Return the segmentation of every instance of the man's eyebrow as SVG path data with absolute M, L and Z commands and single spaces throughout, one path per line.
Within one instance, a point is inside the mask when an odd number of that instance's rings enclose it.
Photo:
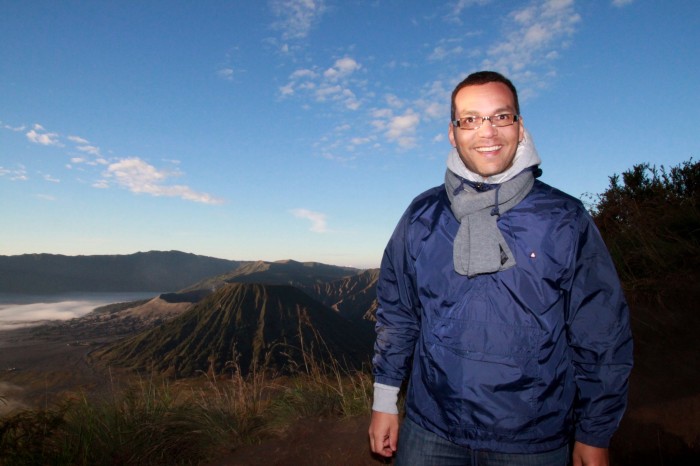
M 495 109 L 491 115 L 495 115 L 499 114 L 508 113 L 517 114 L 514 108 L 510 106 L 499 107 L 499 108 Z M 480 116 L 482 113 L 472 110 L 464 110 L 457 113 L 458 115 L 463 116 Z

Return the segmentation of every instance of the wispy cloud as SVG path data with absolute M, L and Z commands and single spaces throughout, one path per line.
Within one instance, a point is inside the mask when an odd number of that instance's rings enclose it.
M 453 47 L 449 48 L 442 46 L 436 46 L 428 57 L 429 60 L 438 61 L 448 58 L 448 57 L 461 55 L 464 51 L 463 47 L 458 45 Z
M 222 204 L 224 200 L 207 193 L 197 191 L 185 185 L 172 183 L 172 179 L 184 175 L 179 169 L 166 170 L 157 168 L 138 157 L 121 158 L 111 157 L 107 158 L 102 155 L 102 150 L 84 137 L 70 134 L 62 139 L 75 145 L 66 152 L 71 157 L 65 167 L 69 169 L 84 170 L 89 167 L 105 167 L 100 178 L 90 184 L 94 188 L 105 189 L 117 186 L 138 194 L 146 194 L 154 196 L 174 197 L 189 201 L 213 205 Z M 31 141 L 39 145 L 65 147 L 58 132 L 48 132 L 41 124 L 35 124 L 25 135 Z M 13 181 L 28 181 L 27 171 L 24 166 L 14 169 L 0 167 L 0 176 Z M 54 175 L 38 173 L 46 181 L 54 183 L 62 181 Z M 24 126 L 12 127 L 0 122 L 0 127 L 15 131 L 24 130 Z M 179 161 L 169 159 L 168 163 L 174 166 L 179 165 Z M 78 151 L 83 155 L 76 155 L 74 151 Z
M 12 181 L 26 181 L 28 180 L 26 168 L 22 165 L 20 165 L 15 169 L 10 169 L 0 166 L 0 177 L 6 177 Z
M 227 67 L 221 69 L 217 71 L 217 75 L 222 79 L 229 81 L 233 81 L 234 72 L 233 68 Z
M 630 4 L 634 2 L 634 0 L 612 0 L 612 2 L 613 6 L 618 7 L 623 7 Z
M 39 124 L 35 124 L 31 130 L 26 133 L 26 136 L 28 140 L 34 143 L 47 146 L 60 146 L 62 145 L 59 140 L 59 135 L 56 133 L 52 133 L 47 131 Z
M 353 75 L 363 67 L 352 57 L 346 56 L 335 61 L 333 65 L 322 72 L 312 69 L 298 69 L 291 73 L 287 84 L 279 88 L 279 92 L 282 97 L 289 97 L 294 95 L 311 96 L 317 102 L 338 102 L 349 110 L 356 110 L 361 107 L 361 102 L 353 88 L 356 83 L 353 79 Z
M 26 128 L 24 125 L 15 127 L 16 126 L 13 126 L 0 122 L 1 127 L 8 130 L 16 132 L 21 132 L 25 130 Z
M 458 20 L 459 16 L 463 10 L 471 6 L 478 5 L 483 5 L 487 4 L 491 2 L 491 0 L 458 0 L 451 6 L 448 19 Z
M 283 98 L 308 99 L 301 105 L 308 109 L 315 103 L 337 103 L 335 111 L 354 111 L 343 115 L 344 120 L 351 123 L 352 129 L 342 133 L 327 131 L 315 146 L 327 160 L 345 161 L 361 145 L 373 144 L 373 149 L 380 149 L 383 142 L 403 150 L 412 149 L 423 143 L 432 144 L 443 140 L 437 133 L 434 123 L 447 119 L 449 112 L 449 97 L 455 75 L 444 76 L 417 89 L 403 90 L 393 89 L 380 97 L 371 86 L 372 81 L 361 79 L 372 74 L 373 59 L 362 60 L 350 53 L 327 67 L 313 66 L 298 69 L 289 75 L 288 81 L 279 88 L 279 95 Z M 502 72 L 518 83 L 523 98 L 533 94 L 556 75 L 556 62 L 569 44 L 581 19 L 575 9 L 573 0 L 528 0 L 506 10 L 498 30 L 492 32 L 502 39 L 487 42 L 487 47 L 473 47 L 474 43 L 481 43 L 485 32 L 475 29 L 465 33 L 452 33 L 463 28 L 451 25 L 452 32 L 427 49 L 426 59 L 445 63 L 440 66 L 458 73 L 463 70 L 465 61 L 484 69 L 493 69 Z M 495 3 L 491 0 L 459 0 L 446 5 L 453 16 L 468 18 L 465 10 Z M 368 108 L 367 103 L 384 101 L 384 105 Z
M 91 145 L 81 145 L 76 147 L 77 150 L 99 157 L 101 155 L 100 150 L 98 147 Z
M 224 200 L 211 196 L 210 194 L 197 192 L 187 186 L 166 184 L 169 179 L 180 175 L 180 173 L 161 170 L 137 157 L 123 159 L 110 164 L 103 174 L 104 178 L 92 186 L 97 187 L 106 187 L 112 181 L 121 187 L 138 194 L 144 193 L 154 196 L 177 197 L 185 200 L 207 204 L 222 204 Z
M 272 25 L 273 29 L 281 31 L 283 40 L 303 39 L 307 36 L 312 28 L 320 19 L 326 9 L 325 0 L 270 0 L 270 7 L 273 14 L 277 19 Z
M 515 80 L 531 83 L 541 81 L 545 75 L 550 75 L 554 72 L 551 61 L 558 56 L 558 50 L 568 47 L 570 39 L 576 31 L 576 26 L 582 18 L 574 9 L 574 0 L 546 0 L 512 11 L 504 28 L 508 33 L 503 34 L 504 39 L 487 50 L 487 56 L 482 63 L 483 68 L 500 71 Z M 544 72 L 539 69 L 545 67 Z
M 310 231 L 317 233 L 326 233 L 329 231 L 327 227 L 326 215 L 321 213 L 301 208 L 290 210 L 290 212 L 297 218 L 303 219 L 311 221 Z
M 89 141 L 79 136 L 72 135 L 67 137 L 68 140 L 77 144 L 81 145 L 85 145 L 89 144 Z

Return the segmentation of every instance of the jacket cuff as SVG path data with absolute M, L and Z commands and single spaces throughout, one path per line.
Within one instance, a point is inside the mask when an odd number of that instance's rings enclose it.
M 391 414 L 398 414 L 397 400 L 400 388 L 379 383 L 374 383 L 374 397 L 372 410 L 375 411 Z
M 575 435 L 575 441 L 591 446 L 599 448 L 609 448 L 610 438 L 605 437 L 603 438 L 594 436 L 581 431 L 577 431 Z

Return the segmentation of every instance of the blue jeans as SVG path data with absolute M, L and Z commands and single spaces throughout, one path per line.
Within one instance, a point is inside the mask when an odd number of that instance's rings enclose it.
M 566 466 L 569 462 L 569 456 L 568 445 L 553 451 L 531 454 L 515 454 L 473 450 L 458 445 L 422 428 L 405 417 L 400 430 L 396 460 L 396 466 Z

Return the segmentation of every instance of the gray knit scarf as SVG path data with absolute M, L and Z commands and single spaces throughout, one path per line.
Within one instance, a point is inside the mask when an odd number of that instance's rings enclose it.
M 508 269 L 517 264 L 514 257 L 497 225 L 497 217 L 519 203 L 531 190 L 535 178 L 532 170 L 527 169 L 515 177 L 497 185 L 494 189 L 480 192 L 471 187 L 467 182 L 448 169 L 445 176 L 445 188 L 451 204 L 452 212 L 460 223 L 453 247 L 453 258 L 455 271 L 470 278 L 479 274 L 491 273 Z

